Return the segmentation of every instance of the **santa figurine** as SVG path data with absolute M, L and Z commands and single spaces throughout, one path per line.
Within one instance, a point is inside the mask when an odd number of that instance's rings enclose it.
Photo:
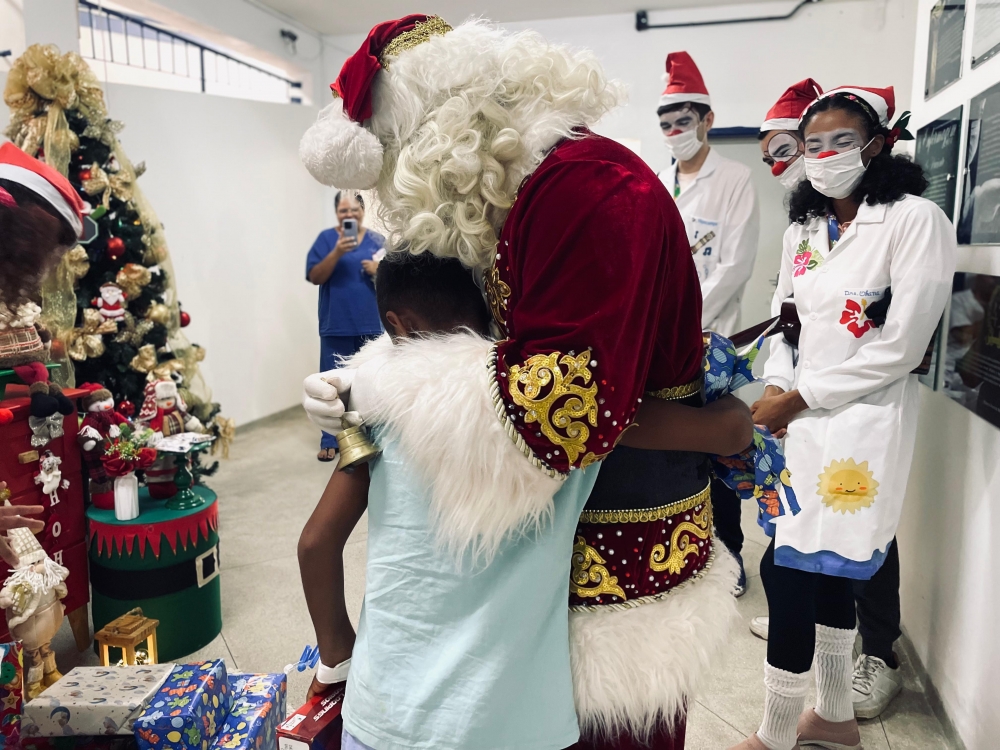
M 200 431 L 202 427 L 201 423 L 195 416 L 187 414 L 187 408 L 180 396 L 176 385 L 171 379 L 160 379 L 147 384 L 144 394 L 144 401 L 138 418 L 139 422 L 165 437 L 187 431 Z M 151 467 L 146 470 L 146 481 L 150 496 L 155 499 L 166 499 L 176 494 L 177 490 L 173 480 L 176 470 L 173 455 L 161 455 Z
M 84 415 L 78 435 L 78 442 L 83 453 L 84 462 L 88 473 L 91 503 L 99 509 L 112 510 L 114 505 L 113 478 L 108 476 L 101 460 L 104 450 L 105 439 L 118 437 L 120 425 L 127 424 L 127 419 L 114 409 L 114 399 L 112 393 L 101 385 L 93 383 L 85 383 L 79 387 L 89 393 L 81 399 Z
M 28 528 L 9 529 L 7 539 L 19 559 L 0 591 L 0 606 L 5 609 L 9 631 L 13 640 L 23 641 L 25 664 L 25 700 L 31 700 L 62 677 L 57 668 L 55 655 L 50 646 L 51 641 L 62 625 L 64 607 L 61 601 L 67 594 L 66 580 L 69 574 L 68 570 L 51 559 Z
M 121 321 L 126 313 L 126 303 L 127 295 L 118 285 L 112 282 L 107 282 L 101 285 L 99 298 L 94 299 L 92 303 L 106 320 Z

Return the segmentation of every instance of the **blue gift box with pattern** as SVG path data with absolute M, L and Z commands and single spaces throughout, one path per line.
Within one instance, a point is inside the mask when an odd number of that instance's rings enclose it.
M 145 711 L 135 722 L 134 732 L 140 750 L 209 750 L 231 710 L 233 697 L 224 661 L 216 660 L 176 666 Z
M 285 674 L 234 674 L 229 677 L 230 690 L 233 696 L 233 706 L 214 744 L 214 750 L 277 750 L 277 726 L 285 719 L 287 680 Z

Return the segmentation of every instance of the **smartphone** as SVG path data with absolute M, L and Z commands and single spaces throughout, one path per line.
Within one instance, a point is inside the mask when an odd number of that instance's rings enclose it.
M 356 243 L 358 239 L 358 224 L 356 219 L 349 218 L 344 220 L 342 224 L 343 235 L 352 237 Z

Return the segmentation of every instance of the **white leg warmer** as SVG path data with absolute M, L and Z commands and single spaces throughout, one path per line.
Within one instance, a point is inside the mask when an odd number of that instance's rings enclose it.
M 798 674 L 785 671 L 765 663 L 764 678 L 766 690 L 764 717 L 756 736 L 771 750 L 790 750 L 795 747 L 797 740 L 796 729 L 799 717 L 804 708 L 805 696 L 810 676 L 809 672 Z
M 816 713 L 823 719 L 833 722 L 847 721 L 854 718 L 852 698 L 852 653 L 857 633 L 857 629 L 845 630 L 816 624 L 816 639 L 814 663 L 817 683 L 817 698 Z

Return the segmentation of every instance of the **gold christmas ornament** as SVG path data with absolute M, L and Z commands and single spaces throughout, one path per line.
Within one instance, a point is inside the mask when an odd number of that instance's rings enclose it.
M 105 319 L 97 309 L 88 308 L 83 311 L 83 323 L 81 327 L 71 329 L 65 337 L 65 342 L 68 354 L 73 359 L 79 361 L 101 356 L 105 350 L 103 334 L 113 333 L 117 332 L 117 325 L 114 321 Z
M 145 316 L 148 320 L 168 326 L 171 316 L 170 308 L 166 305 L 161 303 L 154 303 L 149 308 Z

